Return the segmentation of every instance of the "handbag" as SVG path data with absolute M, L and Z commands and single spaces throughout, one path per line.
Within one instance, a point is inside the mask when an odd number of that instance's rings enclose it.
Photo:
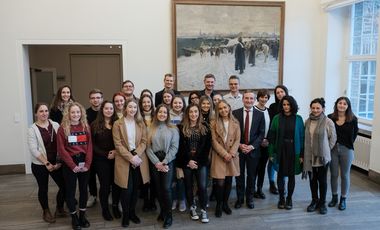
M 161 163 L 165 158 L 166 156 L 166 153 L 163 151 L 156 151 L 158 152 L 154 152 L 154 153 Z

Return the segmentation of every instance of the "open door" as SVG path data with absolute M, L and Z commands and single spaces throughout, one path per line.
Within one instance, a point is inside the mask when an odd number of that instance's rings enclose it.
M 36 103 L 40 102 L 44 102 L 50 104 L 57 91 L 57 73 L 56 68 L 30 68 L 31 74 L 32 97 L 32 99 L 33 107 Z

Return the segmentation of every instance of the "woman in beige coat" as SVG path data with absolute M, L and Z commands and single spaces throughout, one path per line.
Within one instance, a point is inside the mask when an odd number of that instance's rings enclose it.
M 239 123 L 232 114 L 230 105 L 224 100 L 222 100 L 217 104 L 216 109 L 215 120 L 211 121 L 212 144 L 212 148 L 211 177 L 215 179 L 217 186 L 217 203 L 215 213 L 216 217 L 221 217 L 222 213 L 222 209 L 228 215 L 232 213 L 232 212 L 228 205 L 228 201 L 232 185 L 232 176 L 239 176 L 240 172 L 239 164 L 238 149 L 240 141 L 240 127 Z
M 121 202 L 123 211 L 122 226 L 127 228 L 129 224 L 129 220 L 137 224 L 141 222 L 139 218 L 136 216 L 135 209 L 138 198 L 137 195 L 138 189 L 141 179 L 144 184 L 149 182 L 149 167 L 147 157 L 145 154 L 146 144 L 146 127 L 140 114 L 137 102 L 133 99 L 126 101 L 126 107 L 123 118 L 115 122 L 113 129 L 113 136 L 115 147 L 117 152 L 115 156 L 115 182 L 121 189 Z

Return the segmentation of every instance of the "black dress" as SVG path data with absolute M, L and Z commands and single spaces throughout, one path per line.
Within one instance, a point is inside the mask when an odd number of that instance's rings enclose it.
M 295 128 L 296 116 L 294 115 L 287 116 L 283 115 L 284 116 L 280 116 L 280 132 L 283 132 L 283 138 L 280 150 L 279 151 L 279 173 L 284 176 L 294 176 L 295 174 L 295 157 L 294 138 Z

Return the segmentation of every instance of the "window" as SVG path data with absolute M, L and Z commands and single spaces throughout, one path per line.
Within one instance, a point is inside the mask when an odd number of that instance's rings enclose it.
M 375 82 L 376 76 L 376 60 L 378 33 L 378 22 L 380 6 L 380 0 L 366 0 L 352 5 L 351 18 L 351 48 L 349 58 L 349 73 L 350 77 L 349 90 L 349 95 L 352 105 L 353 112 L 360 118 L 366 120 L 373 120 Z

